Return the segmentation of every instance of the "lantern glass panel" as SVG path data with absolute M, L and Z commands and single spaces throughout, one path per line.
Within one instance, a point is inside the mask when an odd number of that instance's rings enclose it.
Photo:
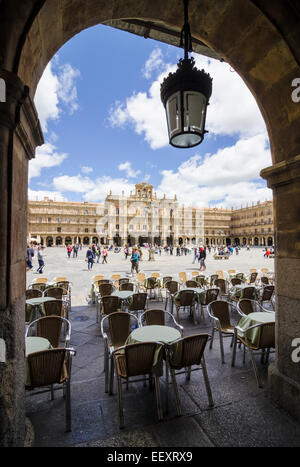
M 184 131 L 199 131 L 202 135 L 203 131 L 205 122 L 206 100 L 205 96 L 199 92 L 191 91 L 184 91 Z
M 180 92 L 177 92 L 169 97 L 169 98 L 166 105 L 166 111 L 168 127 L 169 135 L 170 138 L 181 129 L 181 116 L 180 107 L 181 109 L 180 102 Z

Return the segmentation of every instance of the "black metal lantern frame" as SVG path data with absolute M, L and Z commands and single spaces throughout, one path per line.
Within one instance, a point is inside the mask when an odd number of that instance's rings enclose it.
M 204 135 L 207 131 L 205 129 L 206 111 L 212 91 L 212 79 L 209 74 L 202 70 L 196 69 L 194 59 L 188 57 L 188 52 L 192 52 L 192 42 L 188 20 L 188 0 L 184 0 L 184 8 L 185 22 L 181 34 L 181 41 L 180 45 L 184 47 L 184 59 L 179 59 L 177 71 L 168 75 L 161 85 L 161 99 L 166 111 L 170 144 L 179 148 L 190 148 L 199 144 L 203 141 Z

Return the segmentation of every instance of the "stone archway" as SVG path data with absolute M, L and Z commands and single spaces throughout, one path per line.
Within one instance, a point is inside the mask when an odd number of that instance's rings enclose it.
M 0 4 L 0 78 L 5 80 L 7 95 L 0 108 L 1 200 L 0 222 L 3 251 L 12 253 L 0 256 L 0 266 L 5 286 L 0 294 L 1 313 L 0 322 L 8 351 L 6 366 L 0 369 L 0 377 L 4 382 L 0 419 L 7 420 L 4 430 L 0 435 L 3 445 L 21 445 L 24 438 L 24 397 L 21 389 L 23 372 L 24 336 L 18 333 L 11 333 L 11 329 L 23 329 L 24 289 L 25 280 L 24 253 L 26 245 L 27 184 L 28 162 L 34 155 L 36 146 L 43 144 L 43 137 L 32 99 L 43 70 L 53 55 L 65 42 L 85 28 L 104 22 L 110 25 L 140 33 L 136 21 L 154 38 L 177 44 L 176 33 L 182 28 L 182 3 L 178 0 L 151 0 L 125 2 L 121 0 L 96 2 L 92 0 L 24 0 L 21 10 L 17 0 L 3 0 Z M 190 23 L 193 37 L 212 49 L 238 72 L 253 94 L 265 120 L 270 140 L 273 166 L 262 171 L 261 175 L 268 180 L 268 186 L 273 188 L 276 238 L 276 288 L 277 292 L 276 361 L 270 371 L 270 393 L 273 398 L 300 419 L 300 407 L 294 394 L 300 395 L 300 376 L 298 367 L 290 358 L 290 344 L 293 338 L 300 335 L 300 326 L 297 312 L 300 300 L 297 288 L 289 288 L 289 273 L 300 272 L 300 253 L 298 237 L 298 202 L 300 191 L 299 175 L 300 171 L 300 105 L 291 100 L 292 80 L 300 76 L 300 63 L 299 10 L 290 2 L 265 2 L 261 0 L 213 0 L 202 0 L 200 6 L 198 0 L 190 0 Z M 159 30 L 162 26 L 168 32 L 163 38 Z M 15 381 L 20 381 L 20 388 L 16 387 Z M 10 247 L 14 243 L 16 251 Z

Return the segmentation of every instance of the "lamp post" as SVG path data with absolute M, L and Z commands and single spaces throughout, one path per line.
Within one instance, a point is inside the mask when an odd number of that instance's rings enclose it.
M 179 148 L 191 148 L 201 143 L 206 132 L 205 128 L 206 112 L 209 101 L 212 91 L 212 78 L 203 70 L 199 70 L 195 67 L 195 63 L 194 59 L 188 57 L 188 53 L 192 51 L 192 41 L 188 19 L 188 0 L 184 0 L 184 25 L 181 32 L 181 37 L 180 46 L 184 46 L 184 59 L 179 59 L 177 71 L 168 75 L 161 85 L 161 99 L 165 108 L 168 126 L 169 140 L 170 144 Z

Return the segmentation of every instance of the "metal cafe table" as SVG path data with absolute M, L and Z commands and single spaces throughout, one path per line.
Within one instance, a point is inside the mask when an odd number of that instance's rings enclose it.
M 29 354 L 41 351 L 50 349 L 52 347 L 50 343 L 47 339 L 41 337 L 31 336 L 25 338 L 25 356 L 26 358 Z M 30 386 L 30 382 L 29 371 L 27 363 L 27 358 L 26 360 L 26 367 L 25 380 L 25 384 L 26 386 Z
M 31 313 L 30 314 L 28 322 L 32 322 L 34 320 L 38 318 L 38 311 L 44 317 L 45 313 L 42 305 L 46 302 L 56 300 L 56 298 L 50 297 L 36 297 L 38 298 L 27 299 L 26 301 L 26 305 L 31 305 L 33 308 Z
M 110 295 L 115 296 L 117 296 L 122 304 L 124 302 L 128 305 L 130 305 L 130 302 L 135 292 L 133 291 L 128 291 L 126 290 L 122 291 L 116 290 Z

